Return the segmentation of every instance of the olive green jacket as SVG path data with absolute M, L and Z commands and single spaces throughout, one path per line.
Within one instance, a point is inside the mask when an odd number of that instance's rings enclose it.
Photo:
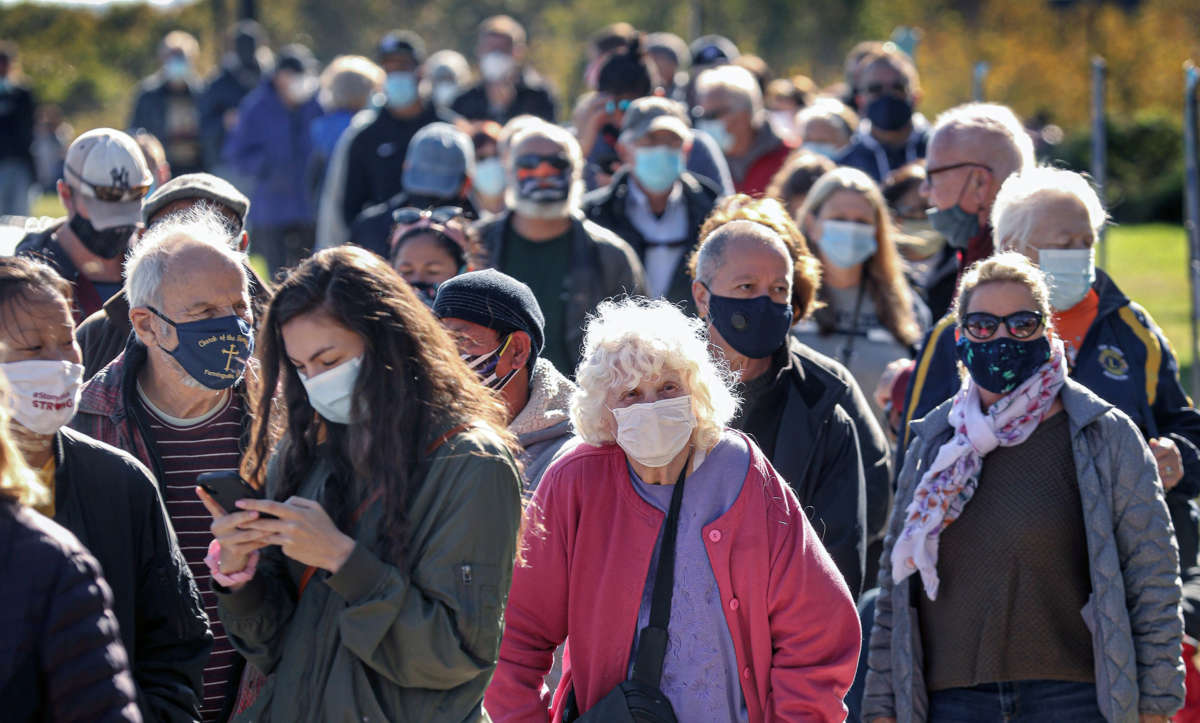
M 496 665 L 521 516 L 521 478 L 514 460 L 493 432 L 473 427 L 451 438 L 433 453 L 424 482 L 414 494 L 407 514 L 411 531 L 405 565 L 399 567 L 381 559 L 374 539 L 384 511 L 379 501 L 367 508 L 355 530 L 356 548 L 336 575 L 318 570 L 298 601 L 297 586 L 306 566 L 284 557 L 277 546 L 266 549 L 253 579 L 237 592 L 219 594 L 219 614 L 234 646 L 269 677 L 255 703 L 235 721 L 328 722 L 487 721 L 481 702 Z M 316 465 L 297 495 L 320 501 L 331 466 L 325 461 Z M 279 481 L 268 475 L 268 497 Z

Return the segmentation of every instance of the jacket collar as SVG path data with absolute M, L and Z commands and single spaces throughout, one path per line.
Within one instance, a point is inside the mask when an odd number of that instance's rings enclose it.
M 540 357 L 535 363 L 530 380 L 530 397 L 524 408 L 516 416 L 509 426 L 509 430 L 520 438 L 537 433 L 568 421 L 570 400 L 576 388 L 574 384 L 557 370 L 549 360 Z
M 1102 318 L 1130 304 L 1130 300 L 1120 289 L 1109 275 L 1101 269 L 1096 268 L 1096 280 L 1093 285 L 1099 298 L 1099 304 L 1097 312 L 1097 318 Z

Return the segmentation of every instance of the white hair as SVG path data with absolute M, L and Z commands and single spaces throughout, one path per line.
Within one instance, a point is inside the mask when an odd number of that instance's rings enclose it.
M 448 71 L 452 76 L 459 87 L 465 86 L 470 78 L 470 66 L 465 57 L 459 52 L 449 49 L 442 49 L 428 56 L 422 66 L 422 76 L 429 81 L 434 81 L 440 70 Z
M 237 266 L 244 286 L 248 286 L 248 277 L 245 268 L 246 255 L 235 249 L 232 239 L 236 232 L 219 213 L 211 209 L 199 206 L 174 214 L 154 224 L 133 248 L 124 268 L 125 286 L 130 308 L 162 305 L 162 285 L 169 280 L 171 257 L 187 245 L 203 245 Z
M 535 218 L 562 218 L 580 207 L 585 189 L 582 178 L 584 162 L 580 145 L 575 136 L 566 129 L 540 119 L 525 121 L 513 135 L 509 143 L 506 161 L 508 181 L 505 193 L 506 205 L 523 216 Z M 527 141 L 534 138 L 546 139 L 562 147 L 570 163 L 571 185 L 566 200 L 554 203 L 540 203 L 518 198 L 515 160 L 518 155 L 517 150 Z
M 703 322 L 662 299 L 629 298 L 617 301 L 603 301 L 589 320 L 584 335 L 583 358 L 576 372 L 578 387 L 570 402 L 570 415 L 576 432 L 587 444 L 600 445 L 615 442 L 617 424 L 606 402 L 610 392 L 621 392 L 671 372 L 678 374 L 682 385 L 691 396 L 697 423 L 695 434 L 697 444 L 706 449 L 714 445 L 736 412 L 739 403 L 734 393 L 735 376 L 724 363 L 719 363 L 710 355 Z
M 372 96 L 381 89 L 386 75 L 382 68 L 366 57 L 357 55 L 345 55 L 334 58 L 320 75 L 321 92 L 320 99 L 322 105 L 327 109 L 361 111 L 370 101 Z
M 994 103 L 967 103 L 952 108 L 939 115 L 930 134 L 929 145 L 933 145 L 938 136 L 944 134 L 953 135 L 964 134 L 968 136 L 968 142 L 988 163 L 997 181 L 1001 182 L 1012 174 L 1033 168 L 1036 163 L 1033 142 L 1020 120 L 1009 107 Z
M 757 118 L 762 114 L 763 106 L 762 92 L 756 79 L 750 71 L 740 66 L 729 64 L 715 67 L 702 71 L 696 80 L 695 90 L 698 99 L 714 91 L 723 91 L 733 97 L 741 99 L 746 109 L 750 111 L 753 118 Z
M 827 96 L 817 97 L 812 104 L 797 111 L 794 117 L 796 128 L 802 132 L 807 123 L 814 120 L 824 120 L 843 130 L 848 138 L 853 134 L 854 129 L 850 127 L 844 114 L 848 108 L 840 100 Z
M 1077 201 L 1087 216 L 1092 233 L 1092 243 L 1098 240 L 1100 231 L 1108 220 L 1108 216 L 1095 189 L 1084 175 L 1069 170 L 1046 166 L 1040 166 L 1009 176 L 1000 189 L 991 212 L 991 221 L 997 241 L 997 247 L 1003 250 L 1022 250 L 1031 242 L 1030 234 L 1039 209 L 1039 201 L 1055 198 L 1070 198 Z

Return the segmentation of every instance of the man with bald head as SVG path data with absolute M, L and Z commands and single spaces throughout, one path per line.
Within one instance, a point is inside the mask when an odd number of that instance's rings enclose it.
M 699 317 L 707 323 L 713 354 L 726 361 L 739 378 L 743 404 L 730 426 L 749 434 L 797 494 L 853 595 L 857 598 L 865 580 L 867 536 L 885 524 L 890 498 L 890 455 L 886 439 L 857 384 L 843 366 L 802 344 L 788 330 L 814 308 L 821 270 L 784 207 L 774 199 L 754 200 L 739 194 L 718 205 L 701 230 L 698 248 L 689 265 L 695 280 L 691 289 Z
M 544 121 L 532 120 L 513 135 L 506 158 L 506 211 L 481 226 L 481 240 L 494 267 L 530 286 L 545 315 L 545 346 L 541 354 L 567 375 L 572 377 L 580 355 L 585 320 L 601 300 L 623 294 L 645 294 L 644 268 L 633 249 L 614 233 L 585 218 L 581 210 L 583 156 L 578 142 L 570 132 Z
M 214 635 L 213 651 L 204 672 L 203 720 L 217 720 L 235 691 L 242 664 L 229 642 L 216 613 L 216 601 L 209 582 L 211 575 L 203 561 L 211 539 L 209 514 L 194 493 L 197 477 L 201 472 L 238 470 L 242 451 L 241 441 L 249 419 L 243 372 L 253 348 L 250 292 L 244 257 L 232 239 L 233 232 L 215 210 L 195 209 L 154 224 L 135 248 L 125 267 L 130 322 L 134 330 L 123 352 L 84 386 L 73 428 L 132 454 L 153 471 L 184 557 L 197 581 Z
M 934 125 L 926 159 L 926 178 L 921 187 L 921 194 L 930 202 L 929 220 L 951 247 L 960 252 L 960 269 L 992 254 L 993 244 L 989 215 L 1000 188 L 1010 175 L 1034 167 L 1035 161 L 1033 143 L 1015 114 L 1006 106 L 989 103 L 971 103 L 954 107 L 940 115 Z

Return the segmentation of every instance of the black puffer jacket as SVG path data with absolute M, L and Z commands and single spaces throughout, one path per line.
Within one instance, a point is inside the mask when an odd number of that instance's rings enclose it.
M 146 718 L 182 723 L 198 718 L 202 674 L 213 640 L 196 585 L 178 547 L 155 483 L 146 467 L 129 454 L 65 427 L 55 437 L 55 521 L 76 536 L 98 558 L 113 593 L 112 609 L 116 615 L 137 688 L 138 702 Z
M 69 531 L 36 513 L 7 501 L 0 502 L 0 578 L 6 582 L 0 587 L 0 710 L 5 721 L 35 721 L 140 722 L 142 718 L 134 701 L 135 692 L 125 652 L 118 638 L 118 625 L 111 609 L 112 595 L 100 572 L 99 564 Z

